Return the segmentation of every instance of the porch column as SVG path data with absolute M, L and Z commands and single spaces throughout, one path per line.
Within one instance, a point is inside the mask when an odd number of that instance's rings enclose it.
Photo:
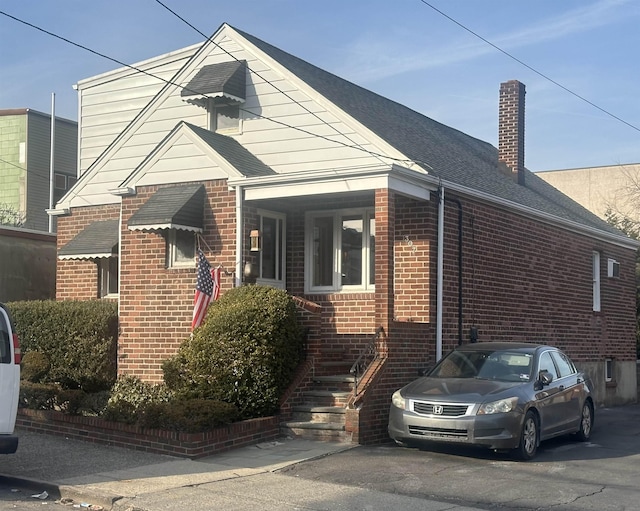
M 388 189 L 377 189 L 375 193 L 375 275 L 376 297 L 375 312 L 376 328 L 381 325 L 384 329 L 387 336 L 390 331 L 390 326 L 394 316 L 394 250 L 395 228 L 395 193 Z M 381 347 L 385 353 L 388 349 L 385 341 L 385 346 Z

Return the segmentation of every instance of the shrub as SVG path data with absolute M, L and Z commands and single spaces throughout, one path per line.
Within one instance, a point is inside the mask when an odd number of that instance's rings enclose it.
M 50 363 L 49 373 L 41 378 L 41 382 L 58 383 L 64 388 L 72 389 L 78 388 L 91 392 L 110 389 L 116 378 L 116 353 L 118 325 L 117 304 L 105 300 L 82 301 L 39 301 L 12 302 L 7 304 L 13 317 L 23 353 L 25 357 L 31 352 L 35 351 L 45 353 Z
M 56 384 L 40 383 L 36 383 L 26 380 L 21 382 L 20 389 L 19 407 L 39 410 L 51 410 L 55 409 L 59 388 Z
M 21 380 L 24 380 L 35 383 L 40 383 L 46 376 L 49 373 L 51 365 L 48 358 L 44 353 L 37 351 L 32 351 L 27 353 L 22 357 L 20 373 Z
M 147 383 L 132 375 L 123 375 L 117 379 L 112 389 L 105 408 L 102 414 L 103 418 L 110 420 L 132 424 L 138 420 L 138 410 L 144 405 L 149 403 L 167 401 L 170 399 L 171 395 L 165 385 Z
M 149 403 L 141 407 L 138 412 L 138 424 L 143 427 L 194 433 L 203 432 L 232 422 L 238 418 L 239 412 L 234 405 L 219 401 L 199 399 L 191 400 L 177 400 L 166 402 Z
M 60 389 L 56 396 L 55 409 L 59 411 L 73 415 L 79 415 L 84 407 L 85 399 L 87 394 L 83 391 L 79 389 Z
M 192 337 L 184 342 L 175 356 L 163 363 L 164 381 L 170 389 L 183 398 L 210 399 L 234 404 L 238 409 L 242 419 L 266 416 L 274 413 L 277 409 L 279 399 L 291 380 L 300 358 L 303 335 L 297 316 L 295 304 L 285 291 L 266 286 L 250 285 L 229 290 L 211 305 L 204 324 L 194 332 Z

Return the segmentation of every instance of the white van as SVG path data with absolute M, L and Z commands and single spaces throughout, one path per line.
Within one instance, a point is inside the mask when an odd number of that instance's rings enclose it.
M 17 452 L 18 438 L 14 433 L 19 398 L 21 353 L 17 334 L 14 332 L 12 320 L 6 307 L 0 302 L 0 454 L 9 454 Z

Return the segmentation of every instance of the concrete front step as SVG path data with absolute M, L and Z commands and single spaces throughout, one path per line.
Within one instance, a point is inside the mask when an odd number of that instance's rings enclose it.
M 303 421 L 292 421 L 281 424 L 280 429 L 282 433 L 288 436 L 309 439 L 328 441 L 345 442 L 351 442 L 351 434 L 346 432 L 344 424 L 332 423 L 319 423 Z
M 355 381 L 355 377 L 350 374 L 343 374 L 339 375 L 313 376 L 313 382 L 324 383 L 342 383 L 353 384 Z
M 321 390 L 311 390 L 304 393 L 305 400 L 313 402 L 314 406 L 346 406 L 351 396 L 351 392 L 343 391 Z
M 305 405 L 294 406 L 292 421 L 297 422 L 328 423 L 339 423 L 344 424 L 345 420 L 346 408 L 342 406 L 327 406 Z

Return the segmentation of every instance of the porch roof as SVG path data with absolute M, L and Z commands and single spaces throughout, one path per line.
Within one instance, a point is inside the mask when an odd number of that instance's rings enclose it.
M 199 232 L 203 231 L 203 222 L 205 191 L 204 184 L 190 184 L 177 186 L 163 187 L 156 191 L 130 218 L 128 222 L 129 230 L 179 229 Z
M 119 219 L 110 219 L 112 220 L 97 221 L 90 224 L 60 249 L 58 253 L 58 259 L 84 259 L 107 258 L 117 255 L 117 248 L 119 241 Z
M 188 99 L 218 97 L 225 97 L 240 102 L 244 102 L 246 98 L 246 61 L 231 61 L 203 66 L 181 92 L 182 97 Z

